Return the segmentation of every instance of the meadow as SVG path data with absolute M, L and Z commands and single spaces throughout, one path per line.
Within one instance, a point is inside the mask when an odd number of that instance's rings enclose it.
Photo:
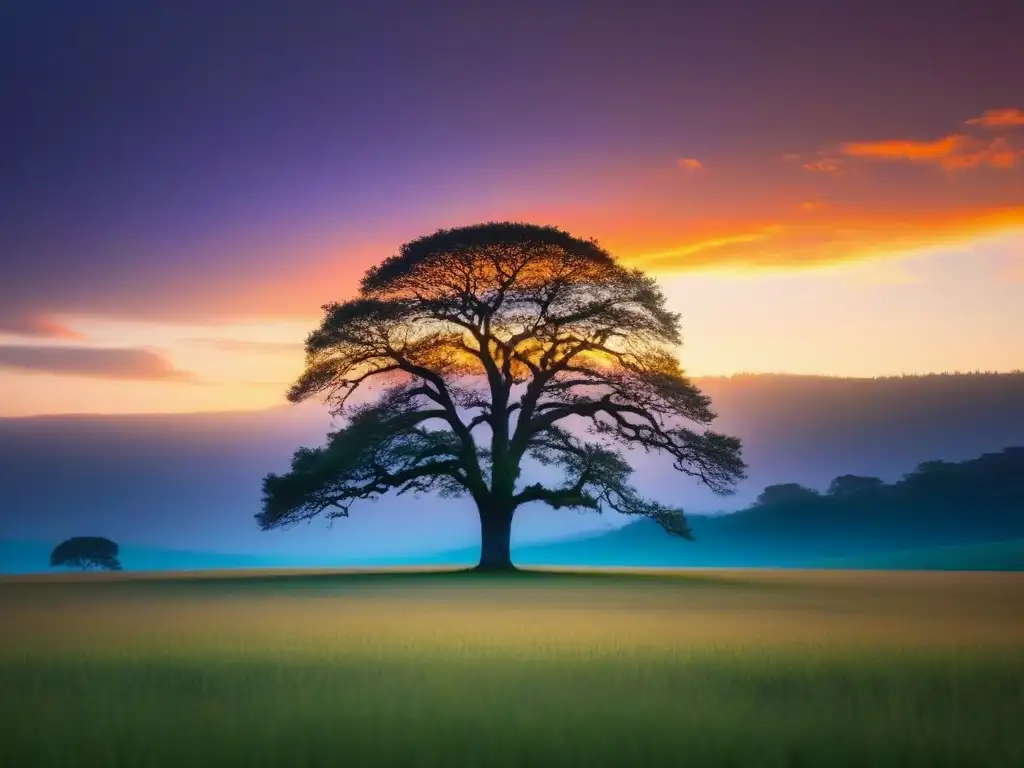
M 592 766 L 1024 766 L 1024 573 L 709 571 L 533 573 L 501 576 L 435 572 L 358 574 L 333 572 L 9 577 L 0 581 L 0 765 L 10 768 L 168 766 Z

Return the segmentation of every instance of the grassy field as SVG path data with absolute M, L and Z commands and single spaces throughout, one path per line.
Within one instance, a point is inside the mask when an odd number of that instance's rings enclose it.
M 461 574 L 196 574 L 185 576 L 14 577 L 0 581 L 0 764 L 7 768 L 169 766 L 716 766 L 1024 766 L 1024 574 L 952 573 L 709 571 L 654 573 L 528 573 L 506 578 Z

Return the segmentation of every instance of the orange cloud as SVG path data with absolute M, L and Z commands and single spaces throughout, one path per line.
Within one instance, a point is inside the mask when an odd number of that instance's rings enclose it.
M 963 168 L 973 168 L 983 165 L 1000 169 L 1013 169 L 1019 161 L 1024 160 L 1024 148 L 1015 148 L 1008 139 L 1000 137 L 988 144 L 977 147 L 972 151 L 950 156 L 944 166 L 951 170 Z
M 1024 125 L 1024 110 L 1017 108 L 1000 108 L 986 111 L 982 116 L 967 120 L 964 124 L 992 129 L 1002 129 L 995 138 L 983 138 L 960 133 L 952 133 L 934 140 L 893 139 L 876 141 L 856 141 L 842 143 L 837 149 L 818 152 L 816 156 L 806 159 L 797 154 L 785 154 L 782 160 L 799 162 L 804 170 L 821 173 L 838 173 L 845 169 L 844 158 L 888 162 L 905 162 L 936 165 L 950 172 L 986 167 L 1001 170 L 1009 170 L 1024 164 L 1024 141 L 1007 129 Z
M 695 158 L 685 157 L 677 160 L 678 167 L 684 170 L 698 170 L 704 167 L 701 162 Z
M 976 238 L 1005 232 L 1024 231 L 1024 205 L 999 208 L 977 208 L 910 212 L 900 211 L 846 209 L 830 206 L 827 214 L 809 217 L 795 211 L 789 219 L 747 224 L 743 222 L 722 223 L 717 231 L 705 231 L 672 247 L 646 249 L 613 247 L 613 252 L 621 253 L 624 261 L 655 273 L 677 273 L 725 269 L 777 271 L 818 267 L 910 252 L 922 249 L 968 242 Z
M 988 110 L 978 117 L 970 119 L 966 121 L 966 125 L 979 125 L 985 127 L 1005 127 L 1024 126 L 1024 110 L 1017 108 L 1000 108 Z
M 839 146 L 838 153 L 846 157 L 882 161 L 906 162 L 938 165 L 949 172 L 984 167 L 1003 170 L 1013 169 L 1024 160 L 1024 148 L 1017 137 L 1005 131 L 994 138 L 980 138 L 960 133 L 954 133 L 935 140 L 923 141 L 901 139 L 874 141 L 848 142 Z M 1003 129 L 1024 125 L 1024 111 L 1016 108 L 1000 108 L 986 111 L 982 116 L 965 121 L 969 125 Z M 817 169 L 804 164 L 810 170 Z
M 693 240 L 662 251 L 645 253 L 635 258 L 626 260 L 647 264 L 673 262 L 683 263 L 690 257 L 697 257 L 703 260 L 710 254 L 729 250 L 737 246 L 744 246 L 766 240 L 779 230 L 777 225 L 768 225 L 757 229 Z
M 998 137 L 992 140 L 981 140 L 962 135 L 955 134 L 933 141 L 896 140 L 873 142 L 855 142 L 842 145 L 841 152 L 846 156 L 886 161 L 900 161 L 937 164 L 949 172 L 986 166 L 997 169 L 1013 169 L 1024 157 L 1024 148 L 1018 148 L 1009 137 Z
M 953 154 L 969 140 L 966 136 L 952 135 L 935 141 L 923 142 L 904 140 L 896 140 L 872 142 L 853 142 L 843 144 L 840 149 L 841 153 L 848 156 L 874 158 L 886 160 L 901 160 L 930 162 L 941 161 Z

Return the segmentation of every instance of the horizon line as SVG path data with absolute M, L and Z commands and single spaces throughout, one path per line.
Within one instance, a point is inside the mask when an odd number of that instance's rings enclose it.
M 725 374 L 706 374 L 687 376 L 692 381 L 750 378 L 775 378 L 812 379 L 834 381 L 875 381 L 934 378 L 1024 376 L 1024 369 L 1015 368 L 1008 370 L 935 371 L 920 373 L 892 373 L 869 376 L 858 376 L 817 373 L 797 373 L 781 371 L 754 371 Z M 300 403 L 285 403 L 257 408 L 229 409 L 204 409 L 181 411 L 142 411 L 120 412 L 79 411 L 10 415 L 0 414 L 0 421 L 65 418 L 88 418 L 182 416 L 222 416 L 263 414 L 306 406 L 323 404 L 310 402 Z

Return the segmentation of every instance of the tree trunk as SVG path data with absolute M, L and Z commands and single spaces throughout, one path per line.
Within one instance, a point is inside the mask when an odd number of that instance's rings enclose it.
M 481 548 L 480 561 L 475 570 L 482 571 L 514 571 L 515 568 L 511 560 L 510 545 L 510 536 L 513 513 L 504 509 L 480 509 L 481 533 Z

